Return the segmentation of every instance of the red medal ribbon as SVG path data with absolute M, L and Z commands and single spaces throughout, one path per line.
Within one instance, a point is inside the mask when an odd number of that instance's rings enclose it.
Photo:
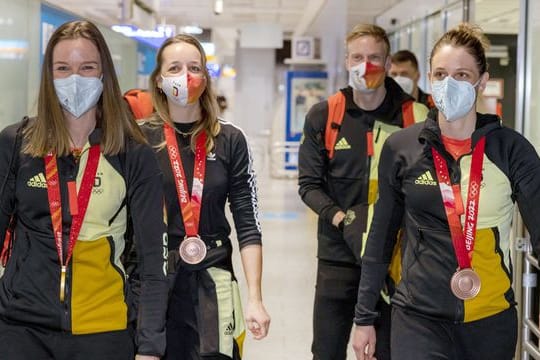
M 372 157 L 374 154 L 374 146 L 373 133 L 372 131 L 368 131 L 366 134 L 367 151 L 367 155 L 368 157 Z
M 472 155 L 467 201 L 465 208 L 465 228 L 464 231 L 459 216 L 460 215 L 459 202 L 454 197 L 461 196 L 459 192 L 455 193 L 455 186 L 451 184 L 447 163 L 436 149 L 432 147 L 432 152 L 438 180 L 452 239 L 453 244 L 460 269 L 471 268 L 471 262 L 476 234 L 479 201 L 480 189 L 482 177 L 482 168 L 485 144 L 485 137 L 482 137 L 475 146 Z
M 60 298 L 63 303 L 64 297 L 65 276 L 67 267 L 72 256 L 74 247 L 81 229 L 90 198 L 96 175 L 100 156 L 100 145 L 94 145 L 90 147 L 87 162 L 79 191 L 77 195 L 77 213 L 72 215 L 72 221 L 69 235 L 69 239 L 66 259 L 64 260 L 63 251 L 62 228 L 62 208 L 60 187 L 56 155 L 50 153 L 45 156 L 45 169 L 47 184 L 48 197 L 54 236 L 60 265 L 61 265 L 61 281 Z
M 195 159 L 191 197 L 189 196 L 187 183 L 176 136 L 173 127 L 168 124 L 164 124 L 164 133 L 170 162 L 172 171 L 175 181 L 179 204 L 181 209 L 185 230 L 188 237 L 197 235 L 199 226 L 201 204 L 204 185 L 206 162 L 206 141 L 207 137 L 204 131 L 199 134 L 196 140 Z

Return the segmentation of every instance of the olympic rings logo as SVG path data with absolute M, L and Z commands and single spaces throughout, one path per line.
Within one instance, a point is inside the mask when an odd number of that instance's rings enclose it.
M 475 181 L 470 184 L 470 192 L 471 196 L 476 196 L 478 193 L 479 187 L 480 187 L 478 183 Z
M 172 158 L 176 158 L 178 157 L 178 153 L 176 148 L 172 145 L 168 147 L 169 153 Z

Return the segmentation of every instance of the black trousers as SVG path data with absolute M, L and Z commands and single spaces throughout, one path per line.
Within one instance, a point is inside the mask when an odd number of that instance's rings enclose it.
M 318 265 L 313 320 L 313 335 L 312 352 L 314 360 L 346 360 L 347 348 L 353 323 L 354 309 L 356 302 L 361 270 L 359 267 L 336 266 L 319 259 Z M 391 309 L 381 298 L 377 306 L 381 315 L 376 324 L 377 334 L 376 356 L 378 360 L 390 360 L 390 323 Z
M 392 328 L 391 343 L 393 360 L 513 360 L 517 339 L 517 313 L 514 307 L 487 318 L 467 323 L 456 324 L 452 322 L 444 322 L 423 317 L 410 313 L 394 305 L 392 312 Z
M 197 313 L 199 305 L 198 300 L 197 290 L 194 285 L 194 279 L 195 273 L 187 271 L 183 268 L 179 268 L 175 280 L 168 307 L 166 334 L 167 340 L 166 354 L 163 360 L 239 360 L 241 359 L 236 342 L 234 345 L 234 350 L 233 359 L 221 354 L 201 356 L 200 352 L 199 323 L 198 325 Z
M 75 335 L 33 326 L 11 323 L 0 319 L 0 342 L 1 346 L 0 359 L 19 360 L 28 360 L 32 359 L 43 360 L 134 360 L 134 343 L 132 331 L 128 330 L 117 331 L 84 335 Z

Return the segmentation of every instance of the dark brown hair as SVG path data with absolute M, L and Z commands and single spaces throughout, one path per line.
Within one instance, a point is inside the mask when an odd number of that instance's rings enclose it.
M 97 122 L 103 132 L 101 143 L 102 153 L 114 155 L 124 150 L 126 140 L 129 136 L 139 142 L 145 142 L 144 136 L 131 115 L 122 97 L 111 55 L 103 36 L 97 27 L 89 21 L 82 20 L 69 22 L 62 25 L 53 33 L 47 45 L 42 65 L 41 78 L 38 100 L 38 111 L 36 121 L 24 131 L 27 142 L 22 151 L 36 157 L 42 157 L 51 151 L 62 157 L 71 152 L 70 138 L 60 103 L 56 94 L 53 79 L 53 52 L 56 45 L 61 41 L 82 38 L 89 40 L 95 45 L 100 55 L 102 72 L 103 92 L 97 104 Z
M 436 43 L 433 48 L 430 57 L 430 65 L 435 54 L 443 45 L 450 45 L 454 47 L 464 47 L 468 53 L 475 58 L 480 75 L 486 72 L 488 68 L 488 66 L 485 53 L 489 46 L 489 42 L 483 33 L 480 27 L 467 23 L 462 23 L 445 33 Z
M 411 63 L 416 70 L 418 70 L 418 62 L 416 57 L 415 54 L 408 50 L 400 50 L 392 55 L 391 60 L 391 62 L 395 64 L 400 63 L 411 62 Z

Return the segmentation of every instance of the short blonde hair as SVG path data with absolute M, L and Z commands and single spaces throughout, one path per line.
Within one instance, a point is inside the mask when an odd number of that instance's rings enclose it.
M 346 46 L 352 41 L 360 37 L 367 36 L 371 36 L 376 39 L 377 42 L 383 42 L 386 51 L 386 55 L 390 55 L 390 43 L 387 35 L 384 29 L 376 25 L 372 24 L 358 24 L 347 34 L 345 46 Z

